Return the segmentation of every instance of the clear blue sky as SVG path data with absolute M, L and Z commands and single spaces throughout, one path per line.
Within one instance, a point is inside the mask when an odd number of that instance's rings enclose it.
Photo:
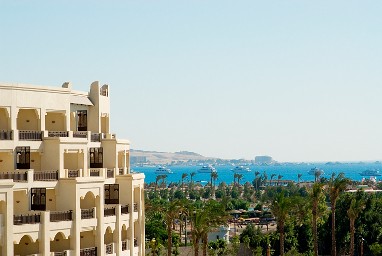
M 188 150 L 215 157 L 252 159 L 257 155 L 268 154 L 281 161 L 337 161 L 382 160 L 382 1 L 328 1 L 280 1 L 227 1 L 223 0 L 199 1 L 142 1 L 0 1 L 0 81 L 59 86 L 65 81 L 71 81 L 76 90 L 88 90 L 91 81 L 98 80 L 111 86 L 112 108 L 112 130 L 120 137 L 129 138 L 134 149 L 169 151 Z

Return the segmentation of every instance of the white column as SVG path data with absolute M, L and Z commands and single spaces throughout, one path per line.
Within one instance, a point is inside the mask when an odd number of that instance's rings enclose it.
M 105 231 L 104 224 L 104 202 L 103 197 L 104 199 L 104 189 L 103 186 L 100 190 L 100 194 L 96 199 L 96 214 L 97 220 L 96 239 L 97 255 L 99 256 L 103 256 L 105 253 L 104 235 L 106 230 Z
M 122 165 L 123 169 L 123 173 L 124 175 L 127 174 L 126 163 L 126 150 L 124 150 L 123 153 Z
M 41 221 L 42 231 L 40 234 L 41 236 L 39 240 L 40 240 L 39 247 L 40 254 L 44 256 L 49 256 L 50 254 L 50 239 L 49 235 L 50 213 L 49 211 L 44 211 L 46 212 L 41 212 Z
M 122 254 L 122 245 L 121 238 L 122 240 L 121 231 L 121 205 L 119 205 L 121 204 L 117 205 L 115 209 L 116 217 L 116 227 L 113 235 L 113 239 L 115 244 L 114 251 L 116 254 L 118 256 Z
M 40 111 L 40 129 L 41 131 L 45 131 L 46 130 L 45 127 L 45 119 L 47 112 L 46 114 L 46 109 L 41 108 Z
M 14 255 L 14 251 L 13 236 L 11 235 L 6 235 L 9 234 L 13 234 L 13 213 L 14 215 L 13 206 L 13 192 L 11 187 L 6 193 L 6 197 L 5 208 L 6 208 L 3 215 L 4 224 L 3 241 L 2 251 L 2 255 Z

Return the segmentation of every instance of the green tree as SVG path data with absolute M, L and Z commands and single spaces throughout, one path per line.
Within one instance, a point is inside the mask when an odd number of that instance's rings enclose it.
M 310 196 L 312 204 L 312 227 L 313 237 L 314 249 L 313 254 L 314 252 L 314 256 L 318 256 L 318 237 L 317 224 L 318 216 L 319 218 L 321 212 L 319 210 L 320 200 L 321 202 L 324 200 L 324 196 L 323 185 L 322 183 L 315 182 L 310 193 Z
M 181 188 L 184 193 L 184 179 L 186 179 L 188 175 L 187 173 L 183 173 L 181 177 Z
M 350 185 L 350 180 L 346 178 L 345 179 L 344 173 L 339 173 L 336 177 L 336 175 L 337 174 L 333 173 L 330 180 L 328 185 L 330 202 L 331 208 L 331 218 L 332 223 L 331 228 L 332 235 L 331 252 L 331 256 L 335 256 L 337 255 L 336 244 L 336 237 L 335 233 L 336 227 L 335 221 L 336 211 L 336 204 L 339 196 L 341 192 L 343 192 L 346 188 L 349 183 Z
M 347 216 L 349 217 L 350 227 L 350 256 L 353 256 L 355 249 L 354 251 L 355 245 L 354 247 L 355 227 L 355 221 L 359 215 L 364 209 L 365 207 L 365 203 L 362 199 L 358 199 L 358 201 L 355 197 L 353 198 L 352 198 L 350 206 L 348 210 L 347 211 Z
M 212 171 L 214 172 L 211 172 L 211 197 L 214 198 L 215 198 L 215 184 L 216 180 L 218 177 L 218 175 L 216 171 Z

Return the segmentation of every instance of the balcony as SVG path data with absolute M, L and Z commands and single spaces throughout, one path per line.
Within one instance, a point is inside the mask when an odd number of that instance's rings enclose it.
M 134 247 L 138 247 L 138 242 L 137 238 L 134 238 Z
M 138 212 L 138 204 L 136 203 L 134 203 L 134 212 Z
M 65 131 L 48 131 L 48 137 L 69 137 L 69 132 Z
M 91 133 L 91 142 L 100 142 L 102 137 L 102 134 L 100 133 Z
M 72 221 L 72 210 L 68 210 L 70 211 L 62 211 L 50 212 L 50 222 L 55 222 L 68 221 Z
M 41 131 L 27 131 L 29 130 L 24 131 L 20 130 L 19 133 L 19 140 L 28 141 L 41 141 L 43 136 L 43 132 Z
M 100 169 L 90 169 L 90 171 L 89 175 L 92 177 L 99 177 L 100 175 Z
M 41 217 L 40 213 L 38 213 L 36 214 L 18 215 L 14 215 L 14 225 L 32 224 L 40 223 L 41 219 Z
M 114 178 L 114 169 L 107 169 L 107 178 Z
M 80 170 L 67 170 L 67 177 L 70 178 L 80 177 Z
M 129 214 L 129 205 L 124 205 L 122 206 L 121 207 L 121 214 Z
M 87 138 L 88 134 L 88 132 L 86 131 L 74 131 L 73 133 L 73 137 L 76 138 Z
M 28 180 L 28 175 L 27 171 L 16 171 L 14 172 L 0 172 L 0 179 L 13 179 L 14 182 L 27 182 Z
M 92 209 L 81 209 L 81 219 L 90 219 L 94 218 L 94 212 L 95 214 L 94 208 L 90 208 Z
M 106 217 L 110 216 L 114 216 L 116 215 L 115 211 L 115 207 L 111 207 L 113 208 L 105 208 L 104 211 L 104 216 Z
M 57 181 L 59 176 L 59 175 L 58 171 L 34 171 L 33 177 L 34 181 Z
M 0 140 L 12 140 L 13 138 L 13 131 L 4 130 L 0 130 Z
M 122 240 L 122 251 L 126 251 L 128 248 L 128 240 L 124 240 L 123 242 Z
M 105 247 L 105 253 L 106 255 L 111 254 L 113 254 L 113 243 L 109 243 L 111 244 L 106 244 Z
M 61 252 L 54 252 L 50 254 L 53 256 L 65 256 L 69 255 L 67 251 L 63 251 Z
M 80 250 L 80 256 L 97 256 L 97 247 L 93 247 L 89 248 L 85 248 Z

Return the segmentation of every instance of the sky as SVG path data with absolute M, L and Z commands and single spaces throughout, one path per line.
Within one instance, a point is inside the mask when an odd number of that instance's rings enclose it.
M 382 159 L 382 32 L 382 1 L 322 0 L 318 1 L 294 0 L 265 1 L 249 0 L 228 1 L 224 0 L 203 0 L 77 1 L 0 1 L 0 81 L 53 86 L 60 87 L 64 81 L 70 81 L 75 90 L 87 91 L 94 80 L 110 85 L 111 107 L 111 129 L 120 138 L 130 139 L 132 149 L 152 150 L 168 152 L 191 151 L 210 157 L 254 159 L 256 155 L 269 155 L 279 161 L 373 161 Z

